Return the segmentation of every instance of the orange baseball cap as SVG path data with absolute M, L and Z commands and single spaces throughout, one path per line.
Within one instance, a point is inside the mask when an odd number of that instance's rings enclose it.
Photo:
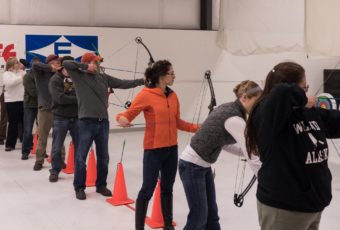
M 101 57 L 94 54 L 94 53 L 89 52 L 87 53 L 86 53 L 82 56 L 81 61 L 83 63 L 88 63 L 92 61 L 101 61 L 102 59 Z

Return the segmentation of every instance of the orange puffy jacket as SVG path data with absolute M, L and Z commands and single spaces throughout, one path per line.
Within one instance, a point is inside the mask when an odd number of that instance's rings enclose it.
M 146 126 L 144 138 L 144 149 L 153 149 L 177 145 L 177 129 L 190 132 L 196 132 L 199 126 L 184 121 L 180 119 L 180 108 L 178 99 L 176 93 L 169 88 L 167 88 L 168 96 L 159 88 L 148 88 L 144 87 L 141 91 L 135 98 L 129 108 L 124 112 L 120 113 L 116 116 L 117 122 L 120 116 L 124 116 L 131 122 L 139 113 L 143 111 L 146 122 Z

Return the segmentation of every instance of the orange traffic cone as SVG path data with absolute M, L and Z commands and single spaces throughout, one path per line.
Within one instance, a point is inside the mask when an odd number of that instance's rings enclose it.
M 31 151 L 31 154 L 36 154 L 37 147 L 38 141 L 38 135 L 39 137 L 38 133 L 38 129 L 36 129 L 36 130 L 33 137 L 33 147 Z
M 115 206 L 123 205 L 128 204 L 134 203 L 134 200 L 128 198 L 125 180 L 123 168 L 123 166 L 121 162 L 117 164 L 117 171 L 114 185 L 113 192 L 113 196 L 110 198 L 106 199 L 106 201 Z
M 68 151 L 68 156 L 66 168 L 62 170 L 64 173 L 69 174 L 73 174 L 74 172 L 74 146 L 72 141 L 71 140 Z
M 86 182 L 86 186 L 89 187 L 95 186 L 96 182 L 97 175 L 96 164 L 95 156 L 94 151 L 95 150 L 91 149 L 87 166 Z
M 47 159 L 46 159 L 48 163 L 51 163 L 52 159 L 52 153 L 51 151 L 50 155 L 47 155 Z
M 160 180 L 159 178 L 154 194 L 153 206 L 152 210 L 151 219 L 150 217 L 146 217 L 145 222 L 147 225 L 154 229 L 155 228 L 160 228 L 164 227 L 164 221 L 161 207 L 160 188 Z M 176 226 L 176 224 L 177 223 L 173 222 L 173 226 Z

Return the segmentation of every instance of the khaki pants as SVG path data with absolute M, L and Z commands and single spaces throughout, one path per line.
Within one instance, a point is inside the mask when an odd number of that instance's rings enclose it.
M 285 210 L 272 207 L 263 204 L 257 201 L 257 205 L 259 222 L 261 230 L 318 230 L 322 212 L 310 213 L 298 212 Z
M 53 115 L 52 111 L 48 110 L 39 110 L 38 113 L 38 136 L 39 134 L 38 143 L 36 154 L 36 162 L 39 163 L 43 164 L 46 152 L 47 142 L 48 136 L 51 129 L 53 125 Z M 65 148 L 63 145 L 62 152 L 62 159 L 64 162 L 65 158 Z

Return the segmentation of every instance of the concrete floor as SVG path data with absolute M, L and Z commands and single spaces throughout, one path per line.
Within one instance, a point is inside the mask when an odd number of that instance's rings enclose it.
M 20 160 L 20 149 L 10 152 L 5 152 L 4 147 L 0 145 L 0 229 L 9 230 L 71 230 L 75 229 L 90 230 L 129 230 L 134 229 L 134 212 L 125 206 L 115 207 L 106 202 L 105 198 L 95 192 L 95 188 L 86 188 L 87 200 L 81 202 L 75 198 L 72 183 L 74 175 L 61 174 L 59 182 L 51 184 L 48 180 L 50 164 L 46 162 L 42 171 L 33 171 L 34 158 L 30 156 L 29 160 L 25 161 Z M 238 158 L 228 153 L 222 153 L 218 161 L 214 166 L 217 175 L 215 179 L 221 227 L 225 230 L 254 230 L 258 229 L 255 193 L 256 184 L 246 197 L 243 207 L 239 208 L 233 205 L 233 194 Z M 141 185 L 142 171 L 142 148 L 143 132 L 136 132 L 110 133 L 110 169 L 108 179 L 108 187 L 112 189 L 115 176 L 116 166 L 120 159 L 123 140 L 126 139 L 126 144 L 123 162 L 128 193 L 130 198 L 135 199 Z M 340 164 L 330 164 L 333 175 L 333 199 L 331 204 L 323 213 L 320 230 L 330 230 L 339 229 L 340 219 L 340 213 L 338 207 L 340 207 Z M 177 175 L 174 191 L 174 219 L 178 225 L 177 229 L 182 229 L 185 223 L 188 209 L 181 181 Z M 179 133 L 179 146 L 180 152 L 188 142 L 189 134 Z M 246 183 L 250 180 L 251 176 L 250 170 L 248 168 Z M 51 140 L 50 138 L 48 150 L 50 150 Z M 149 206 L 149 215 L 152 210 Z M 66 143 L 70 143 L 68 138 Z

